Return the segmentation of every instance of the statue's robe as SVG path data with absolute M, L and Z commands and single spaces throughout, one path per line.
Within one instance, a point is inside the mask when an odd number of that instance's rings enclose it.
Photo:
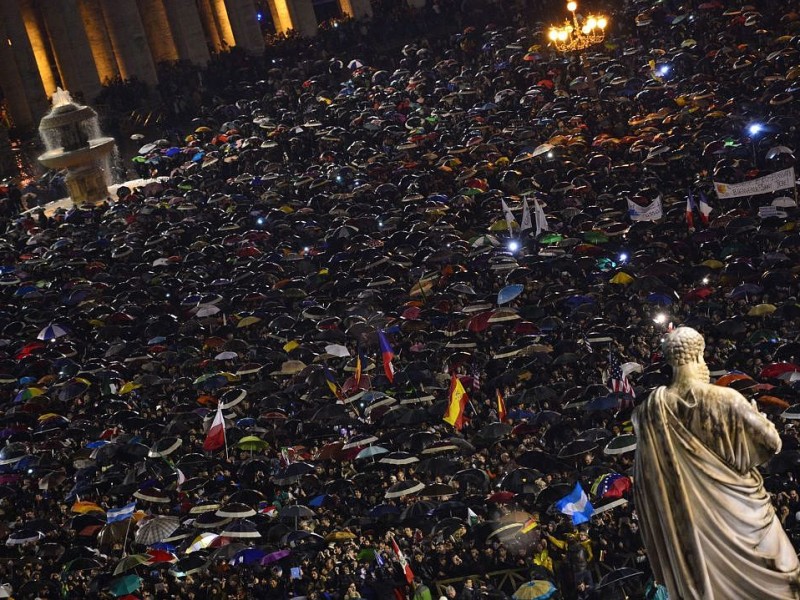
M 694 381 L 680 396 L 673 387 L 660 387 L 634 412 L 633 421 L 637 437 L 634 483 L 635 500 L 641 531 L 656 581 L 667 586 L 670 600 L 699 600 L 800 599 L 800 566 L 796 554 L 777 517 L 756 467 L 780 450 L 781 442 L 775 427 L 735 390 Z

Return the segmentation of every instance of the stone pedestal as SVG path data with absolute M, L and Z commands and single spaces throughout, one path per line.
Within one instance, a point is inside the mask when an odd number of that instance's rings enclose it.
M 72 168 L 68 169 L 65 181 L 69 195 L 76 207 L 97 205 L 109 197 L 109 192 L 106 183 L 106 175 L 102 169 L 98 164 L 91 164 L 78 168 Z

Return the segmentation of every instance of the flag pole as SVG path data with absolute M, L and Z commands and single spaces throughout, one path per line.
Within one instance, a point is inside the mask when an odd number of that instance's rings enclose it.
M 222 409 L 220 406 L 220 413 L 222 417 L 223 421 L 222 423 L 223 427 L 223 435 L 225 450 L 226 461 L 230 460 L 229 459 L 229 454 L 227 442 L 227 435 L 226 431 L 225 418 L 223 412 L 222 414 Z
M 127 524 L 123 540 L 122 547 L 122 559 L 127 555 L 127 539 L 129 532 L 130 528 L 130 524 L 133 519 L 132 514 L 127 520 Z

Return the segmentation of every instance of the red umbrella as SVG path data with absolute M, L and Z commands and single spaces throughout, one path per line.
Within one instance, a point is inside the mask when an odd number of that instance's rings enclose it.
M 784 362 L 780 362 L 778 363 L 773 363 L 763 368 L 760 374 L 760 378 L 776 378 L 785 373 L 795 371 L 800 371 L 800 365 Z
M 711 296 L 714 291 L 712 288 L 705 286 L 696 288 L 686 293 L 682 299 L 686 302 L 692 302 L 697 301 L 704 300 Z
M 512 502 L 516 494 L 510 491 L 501 491 L 490 494 L 491 495 L 487 496 L 486 501 L 498 504 L 507 504 Z
M 485 311 L 475 315 L 469 320 L 467 328 L 469 331 L 476 332 L 481 332 L 487 329 L 489 325 L 489 317 L 490 319 L 494 311 Z
M 170 552 L 163 550 L 154 549 L 150 549 L 147 553 L 151 557 L 147 564 L 168 563 L 173 563 L 178 561 L 177 557 Z

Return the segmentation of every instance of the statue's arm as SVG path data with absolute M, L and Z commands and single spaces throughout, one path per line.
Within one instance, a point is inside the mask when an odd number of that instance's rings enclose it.
M 744 433 L 749 439 L 750 445 L 756 453 L 753 457 L 754 466 L 765 462 L 781 450 L 782 442 L 775 426 L 766 416 L 759 412 L 756 406 L 747 401 L 744 397 L 737 393 L 733 399 L 736 412 L 739 414 L 744 429 Z

